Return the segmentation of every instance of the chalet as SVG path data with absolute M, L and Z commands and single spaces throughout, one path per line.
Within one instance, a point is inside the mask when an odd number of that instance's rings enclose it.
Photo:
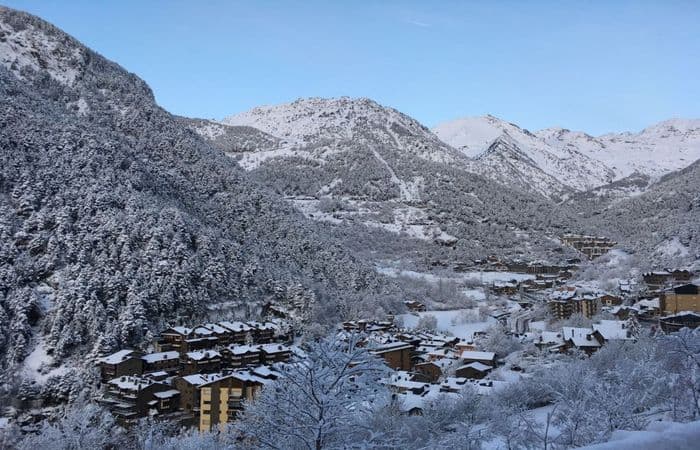
M 586 328 L 564 327 L 562 329 L 562 334 L 564 341 L 564 347 L 567 351 L 575 348 L 584 352 L 589 355 L 596 351 L 601 347 L 602 343 L 599 338 L 591 329 Z
M 252 328 L 244 322 L 238 322 L 222 321 L 217 324 L 231 331 L 232 334 L 230 338 L 232 343 L 236 343 L 243 344 L 248 341 L 252 342 Z
M 218 345 L 227 346 L 233 342 L 233 335 L 234 333 L 230 330 L 218 324 L 214 323 L 207 323 L 202 326 L 206 328 L 211 331 L 213 336 L 217 338 Z
M 397 370 L 410 370 L 412 365 L 411 360 L 411 354 L 414 348 L 415 347 L 404 342 L 394 342 L 378 346 L 371 350 L 372 354 L 382 357 L 390 368 Z
M 180 354 L 176 351 L 170 351 L 166 352 L 162 352 L 146 354 L 141 357 L 143 361 L 143 372 L 156 372 L 163 371 L 171 373 L 174 373 L 178 371 L 180 367 Z
M 601 295 L 598 298 L 601 304 L 605 306 L 618 306 L 622 304 L 622 299 L 621 297 L 605 293 Z
M 157 350 L 166 351 L 172 350 L 184 353 L 184 352 L 188 351 L 182 347 L 184 347 L 184 342 L 190 335 L 192 331 L 191 329 L 183 326 L 174 326 L 176 327 L 171 327 L 165 330 L 160 333 L 160 338 L 156 343 Z
M 433 360 L 415 365 L 415 369 L 416 375 L 419 375 L 419 381 L 423 381 L 431 383 L 435 383 L 445 375 L 447 370 L 455 364 L 456 360 L 454 359 L 446 359 Z
M 199 335 L 193 335 L 185 340 L 180 348 L 180 353 L 182 354 L 193 351 L 211 349 L 215 348 L 218 344 L 218 338 L 211 333 L 206 334 L 202 333 L 197 334 Z M 205 329 L 201 327 L 198 329 L 202 330 Z
M 239 368 L 259 365 L 262 359 L 262 352 L 259 346 L 251 345 L 241 345 L 231 344 L 226 348 L 221 350 L 225 366 L 227 367 L 234 368 Z
M 268 343 L 274 341 L 275 333 L 278 328 L 275 324 L 268 322 L 263 323 L 257 322 L 248 322 L 248 324 L 252 330 L 252 338 L 254 342 L 259 343 Z
M 456 369 L 455 374 L 458 377 L 469 379 L 481 379 L 485 377 L 493 368 L 492 366 L 478 362 L 471 362 L 461 366 Z
M 147 415 L 163 414 L 174 412 L 178 406 L 179 392 L 167 384 L 156 382 L 150 379 L 136 376 L 121 376 L 108 382 L 102 396 L 96 400 L 110 411 L 120 423 L 127 424 Z
M 676 314 L 682 311 L 687 311 L 700 312 L 700 296 L 697 284 L 689 283 L 664 291 L 660 298 L 660 308 L 663 314 Z
M 603 320 L 598 323 L 592 325 L 594 337 L 600 342 L 606 343 L 612 340 L 632 340 L 631 330 L 627 327 L 627 323 L 623 321 L 613 320 Z
M 405 300 L 404 303 L 409 311 L 416 312 L 423 312 L 427 311 L 427 310 L 426 306 L 422 303 L 414 300 Z
M 458 357 L 461 358 L 463 353 L 466 351 L 476 351 L 476 347 L 474 343 L 471 341 L 461 341 L 463 342 L 458 342 L 455 346 L 456 352 Z
M 219 371 L 221 367 L 222 357 L 221 353 L 215 350 L 202 350 L 198 351 L 187 352 L 180 360 L 181 367 L 180 375 L 186 375 L 198 373 L 211 373 Z
M 473 362 L 479 362 L 483 364 L 495 367 L 496 363 L 496 357 L 495 353 L 491 352 L 473 351 L 464 351 L 461 355 L 462 362 L 466 364 Z
M 260 351 L 261 359 L 262 364 L 272 364 L 280 362 L 286 362 L 290 359 L 291 355 L 291 349 L 284 345 L 277 343 L 272 343 L 268 344 L 263 344 L 258 346 Z
M 143 373 L 143 362 L 141 353 L 130 349 L 124 349 L 105 357 L 101 358 L 97 361 L 100 368 L 102 383 L 125 375 L 139 375 Z
M 664 317 L 659 320 L 659 325 L 664 332 L 676 332 L 683 328 L 689 328 L 694 329 L 700 326 L 700 313 L 688 311 Z
M 540 350 L 547 350 L 551 352 L 555 352 L 560 351 L 564 349 L 564 340 L 563 336 L 561 332 L 543 331 L 538 335 L 537 334 L 534 340 L 534 345 Z

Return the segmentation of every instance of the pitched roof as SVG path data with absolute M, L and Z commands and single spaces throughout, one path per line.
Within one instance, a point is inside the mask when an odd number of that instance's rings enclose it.
M 145 362 L 152 363 L 159 361 L 163 361 L 179 359 L 179 353 L 176 351 L 169 351 L 165 352 L 153 353 L 143 355 L 142 358 Z
M 479 362 L 473 362 L 459 367 L 457 370 L 459 370 L 469 368 L 476 370 L 480 372 L 487 372 L 493 369 L 492 368 L 492 367 Z
M 495 352 L 471 351 L 464 351 L 461 355 L 462 360 L 463 359 L 486 360 L 495 360 Z
M 125 360 L 132 356 L 134 354 L 134 350 L 130 349 L 124 349 L 116 352 L 112 354 L 99 359 L 98 362 L 109 364 L 116 364 Z

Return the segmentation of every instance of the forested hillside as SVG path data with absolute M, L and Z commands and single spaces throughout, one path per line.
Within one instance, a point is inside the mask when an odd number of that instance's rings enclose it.
M 148 339 L 152 330 L 179 317 L 207 316 L 221 309 L 254 316 L 261 301 L 274 297 L 314 296 L 319 307 L 318 316 L 338 316 L 369 304 L 372 311 L 392 303 L 397 288 L 329 239 L 324 231 L 251 179 L 232 161 L 155 104 L 152 92 L 143 81 L 88 49 L 53 26 L 27 14 L 0 7 L 0 283 L 0 359 L 3 372 L 19 364 L 38 345 L 58 363 L 66 356 L 107 351 Z

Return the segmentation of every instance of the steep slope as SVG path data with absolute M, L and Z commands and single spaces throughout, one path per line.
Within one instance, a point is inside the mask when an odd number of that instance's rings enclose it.
M 262 107 L 224 119 L 222 124 L 255 127 L 282 140 L 278 148 L 247 152 L 232 147 L 229 153 L 260 182 L 273 187 L 311 217 L 333 223 L 354 237 L 362 229 L 341 227 L 345 225 L 360 225 L 389 232 L 396 236 L 440 244 L 421 248 L 420 254 L 437 264 L 493 253 L 521 253 L 534 251 L 545 254 L 560 246 L 548 238 L 566 229 L 570 214 L 539 195 L 508 188 L 475 174 L 470 168 L 474 162 L 440 140 L 424 126 L 406 115 L 367 99 L 328 99 L 312 98 L 281 105 Z M 402 258 L 416 259 L 416 252 L 387 254 L 383 251 L 377 258 L 397 259 Z M 404 240 L 394 249 L 415 247 Z M 386 234 L 377 239 L 386 240 Z
M 642 259 L 655 263 L 649 267 L 659 266 L 664 263 L 673 264 L 688 263 L 700 259 L 700 160 L 681 171 L 670 173 L 654 184 L 643 194 L 608 205 L 602 210 L 590 207 L 586 212 L 592 225 L 607 232 L 617 239 L 628 249 L 639 254 Z
M 0 258 L 0 371 L 14 370 L 35 347 L 46 363 L 60 364 L 73 354 L 87 355 L 141 342 L 163 324 L 183 317 L 190 321 L 223 313 L 256 314 L 262 301 L 272 298 L 302 295 L 315 297 L 321 316 L 394 308 L 399 289 L 337 245 L 322 226 L 307 220 L 282 200 L 253 181 L 232 161 L 155 104 L 151 91 L 143 81 L 85 47 L 61 31 L 36 17 L 0 6 Z M 244 134 L 262 139 L 258 131 L 246 129 Z
M 619 199 L 630 194 L 627 188 L 631 183 L 643 190 L 647 186 L 640 186 L 639 181 L 645 178 L 651 182 L 667 173 L 683 168 L 700 158 L 700 120 L 672 120 L 660 123 L 637 133 L 610 134 L 598 137 L 559 128 L 550 128 L 533 133 L 491 116 L 461 119 L 439 125 L 433 130 L 445 142 L 458 149 L 481 164 L 475 164 L 473 170 L 485 176 L 496 179 L 503 183 L 521 183 L 523 179 L 532 181 L 529 188 L 556 198 L 562 196 L 562 186 L 580 192 L 611 185 L 602 189 L 605 194 Z M 503 139 L 511 144 L 495 152 L 492 147 Z M 518 165 L 509 164 L 513 159 L 514 148 L 518 154 Z M 627 179 L 623 184 L 612 184 Z M 550 177 L 543 177 L 541 172 Z

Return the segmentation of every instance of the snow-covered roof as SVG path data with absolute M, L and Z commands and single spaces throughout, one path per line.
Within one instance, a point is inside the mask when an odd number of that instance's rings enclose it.
M 168 334 L 168 331 L 171 330 L 179 334 L 184 335 L 189 335 L 192 331 L 191 329 L 183 326 L 173 326 L 175 327 L 171 327 L 163 332 L 162 334 Z
M 199 361 L 206 359 L 220 358 L 221 354 L 215 350 L 204 350 L 200 351 L 194 351 L 186 353 L 187 357 L 192 360 Z
M 495 360 L 495 352 L 471 351 L 463 351 L 461 355 L 462 359 L 486 360 Z
M 194 334 L 200 336 L 210 336 L 215 333 L 210 329 L 202 326 L 198 326 L 200 327 L 196 327 L 193 331 Z
M 239 345 L 231 344 L 228 348 L 231 353 L 235 355 L 242 355 L 248 353 L 260 353 L 260 348 L 256 345 Z
M 626 340 L 631 338 L 628 335 L 628 330 L 624 321 L 608 320 L 603 320 L 599 323 L 592 325 L 594 331 L 598 331 L 602 335 L 605 340 L 620 339 Z
M 105 357 L 99 359 L 98 362 L 109 364 L 116 364 L 125 360 L 132 356 L 135 350 L 129 349 L 123 349 Z
M 262 384 L 268 384 L 274 380 L 263 377 L 257 374 L 252 371 L 245 370 L 243 371 L 238 371 L 232 374 L 232 378 L 233 377 L 241 381 Z
M 389 386 L 392 386 L 401 389 L 415 390 L 418 389 L 426 389 L 431 385 L 428 383 L 419 382 L 401 379 L 402 380 L 397 380 L 389 382 Z
M 456 361 L 455 359 L 445 358 L 441 358 L 443 359 L 438 359 L 419 364 L 431 364 L 444 370 L 444 369 L 449 367 L 453 365 Z
M 660 307 L 660 302 L 659 298 L 655 298 L 651 299 L 646 299 L 640 300 L 632 306 L 639 309 L 659 309 Z
M 680 311 L 678 313 L 662 317 L 661 320 L 665 320 L 682 317 L 690 315 L 693 316 L 700 318 L 700 314 L 694 311 Z
M 489 371 L 493 368 L 492 367 L 479 362 L 473 362 L 459 367 L 457 370 L 459 370 L 469 368 L 476 370 L 480 372 L 485 372 Z
M 153 394 L 156 398 L 163 399 L 171 398 L 176 396 L 179 395 L 179 391 L 174 389 L 173 390 L 169 390 L 160 392 L 157 392 Z
M 156 383 L 155 381 L 148 378 L 144 378 L 135 376 L 122 376 L 117 378 L 116 378 L 109 381 L 108 384 L 115 386 L 123 390 L 139 390 L 149 386 Z
M 179 359 L 179 353 L 176 351 L 169 351 L 165 352 L 153 353 L 143 355 L 142 358 L 145 361 L 149 363 L 153 363 L 158 361 L 162 361 Z
M 251 330 L 251 327 L 245 323 L 237 321 L 233 322 L 227 321 L 222 321 L 217 324 L 223 327 L 235 332 L 246 332 Z
M 394 351 L 408 349 L 412 349 L 413 346 L 404 342 L 396 342 L 384 344 L 373 349 L 372 352 L 377 354 Z
M 441 383 L 441 387 L 453 391 L 460 390 L 464 388 L 467 384 L 467 378 L 463 377 L 448 377 Z
M 266 353 L 271 354 L 284 352 L 288 352 L 291 350 L 287 346 L 277 343 L 270 343 L 268 344 L 263 344 L 258 346 L 260 350 Z
M 209 323 L 202 325 L 213 332 L 217 334 L 223 334 L 229 332 L 227 329 L 215 323 Z
M 194 386 L 199 386 L 214 382 L 231 376 L 231 374 L 224 375 L 220 373 L 214 373 L 210 374 L 198 374 L 188 375 L 181 378 Z
M 563 327 L 562 330 L 562 334 L 565 340 L 571 340 L 573 344 L 577 347 L 599 347 L 601 346 L 600 342 L 591 335 L 592 330 L 587 328 Z

